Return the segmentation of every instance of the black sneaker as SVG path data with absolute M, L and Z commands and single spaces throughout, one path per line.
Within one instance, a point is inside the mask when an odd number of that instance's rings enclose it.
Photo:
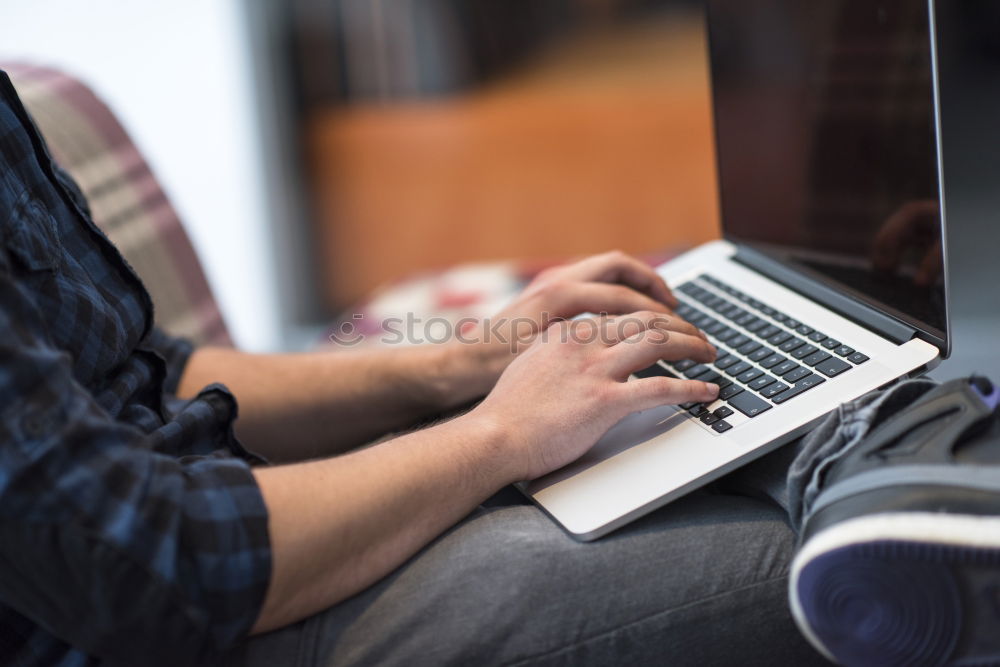
M 803 541 L 792 567 L 789 598 L 795 620 L 809 641 L 828 658 L 845 665 L 1000 665 L 1000 410 L 1000 389 L 980 378 L 951 382 L 936 388 L 874 430 L 859 446 L 831 467 L 803 528 Z

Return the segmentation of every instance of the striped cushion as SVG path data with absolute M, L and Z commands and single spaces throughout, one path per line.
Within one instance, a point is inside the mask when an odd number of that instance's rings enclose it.
M 77 182 L 88 200 L 94 220 L 111 239 L 143 280 L 153 299 L 157 324 L 171 334 L 187 338 L 198 344 L 204 343 L 230 345 L 231 340 L 197 257 L 177 215 L 145 161 L 108 108 L 82 83 L 56 70 L 19 64 L 0 64 L 0 68 L 8 72 L 22 100 L 47 140 L 52 156 Z

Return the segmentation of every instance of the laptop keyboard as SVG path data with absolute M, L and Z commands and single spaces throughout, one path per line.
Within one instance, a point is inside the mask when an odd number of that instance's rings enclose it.
M 693 379 L 718 384 L 720 388 L 719 400 L 712 404 L 686 403 L 680 406 L 714 433 L 722 433 L 800 395 L 832 378 L 837 377 L 868 361 L 869 357 L 844 342 L 834 339 L 707 274 L 679 286 L 673 291 L 682 304 L 674 312 L 709 335 L 719 354 L 713 364 L 700 364 L 694 361 L 660 362 L 634 374 L 639 377 L 662 376 Z

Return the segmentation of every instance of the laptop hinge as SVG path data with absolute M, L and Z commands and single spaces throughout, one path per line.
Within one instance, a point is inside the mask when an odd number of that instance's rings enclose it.
M 736 244 L 737 252 L 733 260 L 754 269 L 790 289 L 820 303 L 857 324 L 861 325 L 898 344 L 904 343 L 918 336 L 918 330 L 898 320 L 810 278 L 751 248 L 741 244 Z

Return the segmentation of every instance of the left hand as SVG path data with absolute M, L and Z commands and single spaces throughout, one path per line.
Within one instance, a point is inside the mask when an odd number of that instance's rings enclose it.
M 673 313 L 678 301 L 664 281 L 651 267 L 634 257 L 619 251 L 613 251 L 542 271 L 509 305 L 492 318 L 482 321 L 473 330 L 463 333 L 459 353 L 470 359 L 484 375 L 484 387 L 486 392 L 515 357 L 532 343 L 539 333 L 556 321 L 571 319 L 585 313 L 616 315 L 644 311 L 664 314 L 665 328 L 685 334 L 704 336 L 697 329 Z

